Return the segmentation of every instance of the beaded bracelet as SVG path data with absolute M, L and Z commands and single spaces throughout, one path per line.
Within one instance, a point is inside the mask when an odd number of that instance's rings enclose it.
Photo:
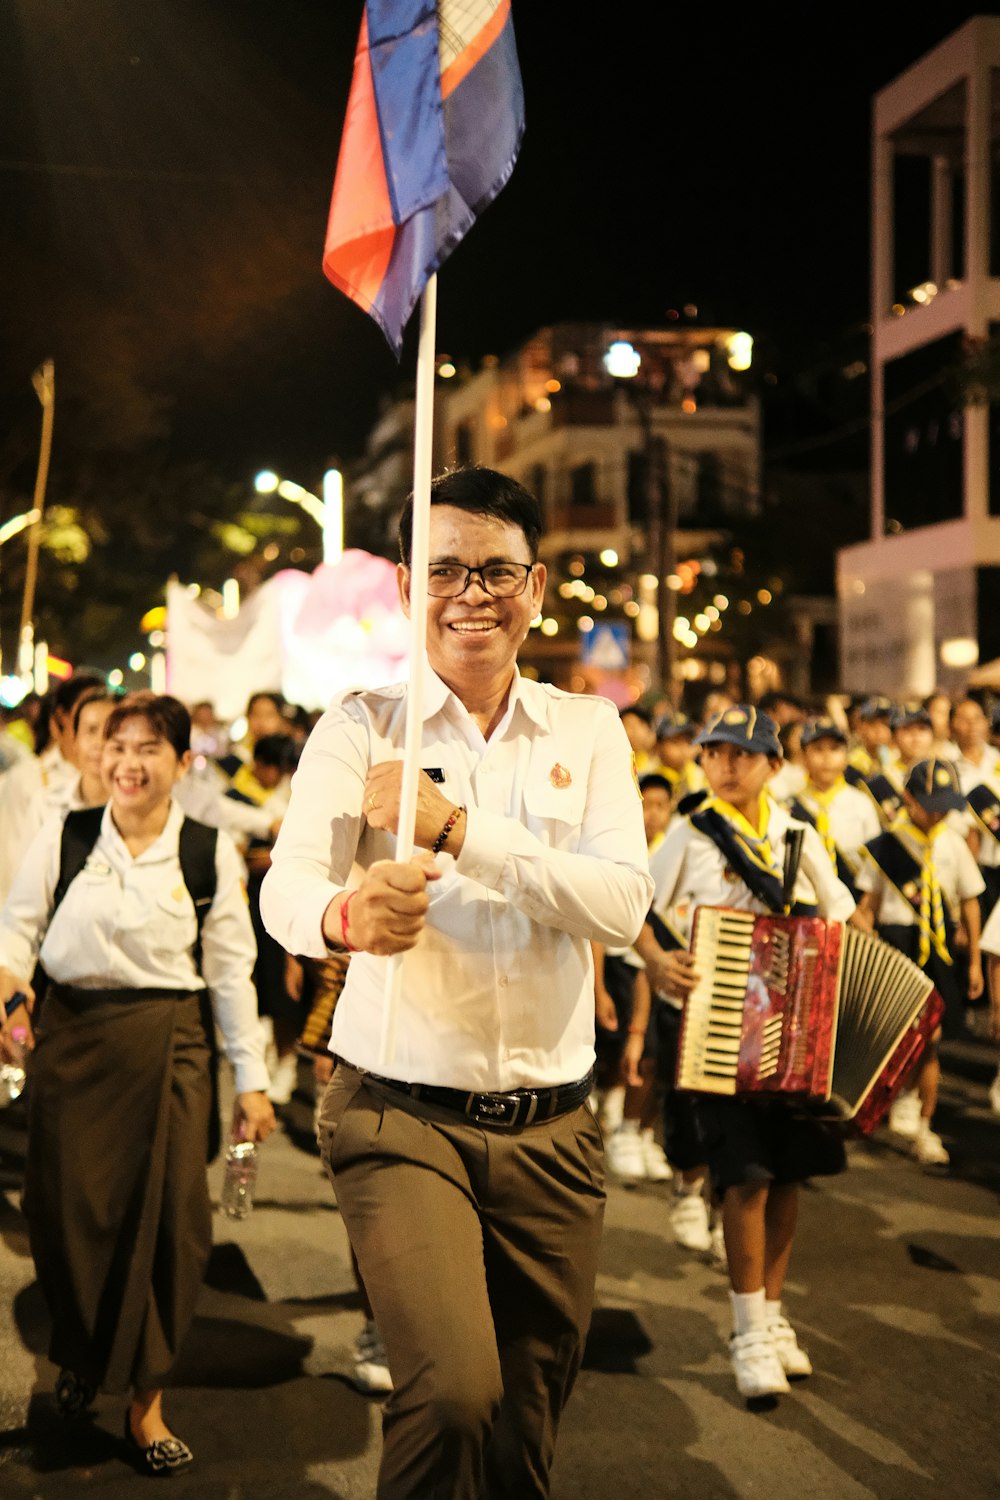
M 360 952 L 352 943 L 348 935 L 348 907 L 358 891 L 352 890 L 345 896 L 340 909 L 340 921 L 343 946 L 350 952 Z
M 462 814 L 468 811 L 464 804 L 453 809 L 439 834 L 433 844 L 431 852 L 435 854 L 442 851 L 453 828 Z

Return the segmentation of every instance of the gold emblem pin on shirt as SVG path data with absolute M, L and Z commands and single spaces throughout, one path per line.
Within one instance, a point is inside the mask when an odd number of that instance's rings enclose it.
M 549 779 L 552 786 L 561 789 L 569 787 L 572 783 L 572 776 L 569 770 L 557 762 L 553 766 L 549 774 Z

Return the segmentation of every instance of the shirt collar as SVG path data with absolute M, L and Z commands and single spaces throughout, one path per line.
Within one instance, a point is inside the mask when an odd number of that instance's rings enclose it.
M 505 715 L 519 706 L 529 719 L 540 728 L 546 728 L 548 722 L 545 707 L 545 700 L 537 685 L 528 679 L 522 678 L 515 664 Z M 425 723 L 441 710 L 450 697 L 456 696 L 443 680 L 439 677 L 429 665 L 425 665 L 422 717 Z
M 177 802 L 171 797 L 170 809 L 164 829 L 154 842 L 138 856 L 132 856 L 113 819 L 110 799 L 104 808 L 101 827 L 101 836 L 114 844 L 131 862 L 155 862 L 177 851 L 180 830 L 185 814 Z

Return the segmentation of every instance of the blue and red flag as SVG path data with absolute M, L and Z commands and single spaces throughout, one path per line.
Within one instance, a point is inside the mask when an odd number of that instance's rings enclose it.
M 524 126 L 523 95 L 508 0 L 366 0 L 334 185 L 323 263 L 324 274 L 377 322 L 398 358 L 406 322 L 429 279 L 508 180 L 517 157 Z

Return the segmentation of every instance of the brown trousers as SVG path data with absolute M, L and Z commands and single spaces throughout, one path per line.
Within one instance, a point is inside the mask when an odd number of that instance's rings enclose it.
M 50 1359 L 110 1392 L 163 1387 L 191 1322 L 211 1246 L 211 1212 L 205 1171 L 212 1095 L 209 1048 L 198 997 L 150 998 L 135 992 L 83 992 L 51 986 L 45 995 L 32 1067 L 24 1206 L 36 1273 L 52 1317 Z
M 598 1127 L 586 1105 L 555 1120 L 508 1133 L 479 1128 L 441 1109 L 414 1103 L 339 1062 L 322 1104 L 319 1141 L 387 1354 L 395 1388 L 384 1408 L 379 1500 L 524 1500 L 547 1496 L 559 1417 L 576 1377 L 590 1320 L 604 1202 L 602 1150 Z

